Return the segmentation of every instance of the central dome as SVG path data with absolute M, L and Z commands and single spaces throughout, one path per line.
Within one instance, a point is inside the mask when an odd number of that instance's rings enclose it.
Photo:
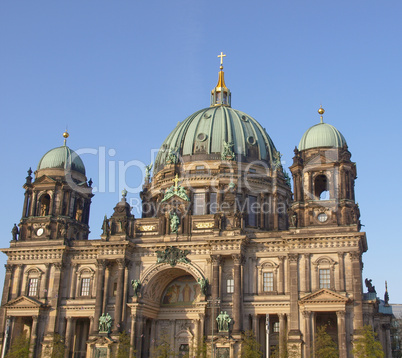
M 259 160 L 266 162 L 270 165 L 278 154 L 271 139 L 264 128 L 252 117 L 243 112 L 230 107 L 230 92 L 225 84 L 221 65 L 218 84 L 211 92 L 211 107 L 202 109 L 189 116 L 172 131 L 163 143 L 155 161 L 155 172 L 159 171 L 167 164 L 172 164 L 172 156 L 185 162 L 194 161 L 217 160 L 234 160 L 244 162 Z M 228 158 L 226 153 L 231 153 Z
M 82 160 L 77 153 L 72 150 L 67 146 L 63 144 L 63 146 L 55 148 L 47 152 L 41 159 L 38 165 L 37 170 L 46 169 L 58 169 L 73 170 L 85 175 L 85 167 Z

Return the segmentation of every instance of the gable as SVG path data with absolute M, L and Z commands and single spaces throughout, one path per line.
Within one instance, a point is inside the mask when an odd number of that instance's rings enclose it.
M 299 305 L 310 304 L 325 304 L 329 303 L 336 304 L 341 304 L 346 305 L 344 304 L 348 303 L 349 299 L 337 293 L 327 289 L 322 289 L 318 291 L 308 295 L 299 300 Z
M 25 296 L 20 296 L 4 305 L 5 308 L 10 309 L 39 309 L 45 306 L 39 301 L 34 298 Z

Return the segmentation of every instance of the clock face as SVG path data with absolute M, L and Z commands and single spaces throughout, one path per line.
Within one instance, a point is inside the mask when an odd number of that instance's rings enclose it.
M 43 228 L 39 228 L 36 233 L 37 233 L 37 236 L 41 236 L 44 232 L 44 229 Z
M 318 221 L 322 223 L 327 221 L 328 217 L 327 214 L 323 213 L 320 213 L 317 217 Z

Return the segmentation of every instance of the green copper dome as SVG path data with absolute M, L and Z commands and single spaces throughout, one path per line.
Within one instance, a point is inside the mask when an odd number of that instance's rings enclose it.
M 333 126 L 329 124 L 323 122 L 313 126 L 306 131 L 300 141 L 298 148 L 300 151 L 312 148 L 323 147 L 339 148 L 346 145 L 346 141 L 343 135 Z
M 169 164 L 169 157 L 172 153 L 184 161 L 205 160 L 222 160 L 222 155 L 225 144 L 232 144 L 233 160 L 243 161 L 260 160 L 266 161 L 272 163 L 277 152 L 271 139 L 265 130 L 255 119 L 241 111 L 232 108 L 226 105 L 216 105 L 198 111 L 191 115 L 176 126 L 163 143 L 155 162 L 155 171 L 159 171 L 165 164 Z
M 72 170 L 76 171 L 85 175 L 85 167 L 81 159 L 78 154 L 65 145 L 55 148 L 49 151 L 43 156 L 38 165 L 37 169 L 39 170 L 43 169 L 56 168 Z

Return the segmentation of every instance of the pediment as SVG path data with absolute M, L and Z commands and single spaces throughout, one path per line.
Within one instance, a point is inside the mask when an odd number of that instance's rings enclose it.
M 349 299 L 333 291 L 326 289 L 320 289 L 320 290 L 306 296 L 299 300 L 299 305 L 310 304 L 322 304 L 331 303 L 346 304 L 349 300 Z
M 306 163 L 306 168 L 311 167 L 321 166 L 323 164 L 335 163 L 335 162 L 339 161 L 339 159 L 337 155 L 333 155 L 336 154 L 331 150 L 329 151 L 321 152 L 310 158 L 308 160 Z
M 35 179 L 35 184 L 53 184 L 57 181 L 56 180 L 46 175 L 44 175 L 39 178 Z
M 41 302 L 34 298 L 25 296 L 22 296 L 10 301 L 6 304 L 3 306 L 9 309 L 37 309 L 45 307 L 45 305 Z

